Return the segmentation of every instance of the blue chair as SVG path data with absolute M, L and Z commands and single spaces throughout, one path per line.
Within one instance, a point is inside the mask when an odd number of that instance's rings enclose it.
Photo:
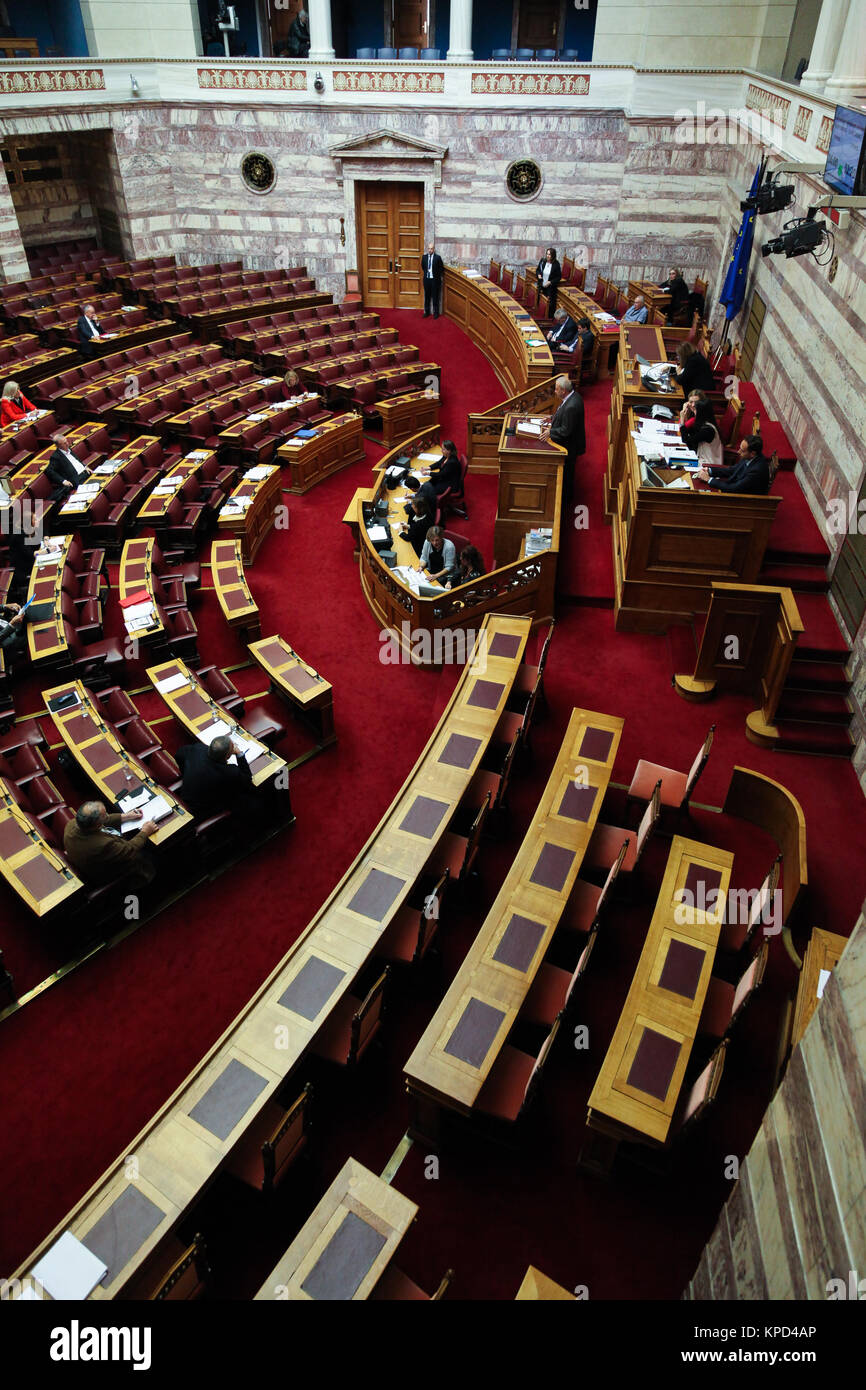
M 425 48 L 420 50 L 420 58 L 425 61 L 441 61 L 441 51 L 437 48 Z
M 512 56 L 511 50 L 500 49 L 492 50 L 491 57 L 491 61 L 504 61 L 511 60 Z
M 379 48 L 378 53 L 378 60 L 393 60 L 397 59 L 397 50 L 393 48 Z
M 400 61 L 413 61 L 418 60 L 419 52 L 418 48 L 410 48 L 400 48 L 398 52 L 398 57 Z
M 572 62 L 579 61 L 580 56 L 578 50 L 564 49 L 559 56 L 559 61 Z
M 541 49 L 536 51 L 535 56 L 538 61 L 555 61 L 557 57 L 556 50 L 550 49 Z
M 376 50 L 373 48 L 361 48 L 356 50 L 356 60 L 375 60 L 376 56 Z
M 515 57 L 517 61 L 532 61 L 535 57 L 535 50 L 530 48 L 517 48 Z

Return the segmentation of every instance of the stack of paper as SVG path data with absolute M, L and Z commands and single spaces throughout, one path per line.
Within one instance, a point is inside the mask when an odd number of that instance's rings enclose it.
M 94 470 L 94 475 L 110 475 L 114 473 L 119 469 L 123 467 L 123 461 L 113 460 L 106 460 Z
M 517 433 L 525 434 L 535 436 L 541 436 L 541 427 L 533 423 L 523 421 L 517 424 L 516 429 Z
M 257 466 L 249 470 L 244 476 L 245 481 L 257 481 L 268 477 L 273 470 L 270 465 L 264 466 Z
M 183 481 L 180 477 L 175 477 L 170 479 L 164 479 L 157 483 L 153 490 L 154 495 L 165 496 L 176 491 Z
M 476 279 L 485 278 L 479 271 L 472 269 L 466 269 L 463 274 L 468 278 Z
M 55 1301 L 83 1301 L 107 1272 L 107 1266 L 71 1233 L 67 1231 L 53 1244 L 33 1269 L 33 1276 L 46 1290 Z
M 266 414 L 259 412 L 248 414 L 247 420 L 251 422 L 261 422 L 267 418 Z
M 156 688 L 160 693 L 167 694 L 186 687 L 189 682 L 188 677 L 184 674 L 180 672 L 156 682 Z
M 441 457 L 441 453 L 431 452 L 424 452 L 417 456 L 418 460 L 427 463 L 438 463 Z
M 149 627 L 155 619 L 154 607 L 151 601 L 147 601 L 131 605 L 123 610 L 124 621 L 128 632 L 134 632 Z
M 198 739 L 208 745 L 217 737 L 231 733 L 231 726 L 223 720 L 216 720 L 211 724 L 206 726 L 196 731 Z
M 201 450 L 196 450 L 188 452 L 184 457 L 190 460 L 199 460 L 209 458 L 211 451 L 206 449 Z

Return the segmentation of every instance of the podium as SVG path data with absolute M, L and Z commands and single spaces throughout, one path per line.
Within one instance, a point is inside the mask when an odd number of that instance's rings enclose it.
M 550 527 L 557 530 L 566 450 L 560 446 L 540 436 L 518 430 L 519 425 L 529 423 L 526 419 L 514 414 L 507 414 L 503 419 L 498 448 L 499 460 L 499 486 L 494 538 L 496 565 L 501 566 L 519 558 L 527 530 L 536 527 Z

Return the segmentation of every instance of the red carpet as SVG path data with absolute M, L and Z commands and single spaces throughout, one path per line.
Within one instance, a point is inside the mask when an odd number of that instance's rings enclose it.
M 340 520 L 355 488 L 369 483 L 369 464 L 359 464 L 290 503 L 291 529 L 271 534 L 249 575 L 265 631 L 280 631 L 334 686 L 338 745 L 292 774 L 296 826 L 237 869 L 178 905 L 1 1024 L 4 1063 L 0 1077 L 0 1210 L 0 1272 L 11 1270 L 115 1158 L 211 1045 L 324 901 L 397 791 L 444 706 L 458 673 L 380 664 L 378 631 L 360 592 L 349 535 Z M 779 939 L 771 941 L 769 973 L 734 1045 L 717 1108 L 663 1180 L 625 1167 L 605 1184 L 576 1175 L 586 1101 L 631 978 L 668 852 L 661 840 L 648 853 L 635 900 L 618 907 L 594 956 L 576 1020 L 590 1025 L 590 1049 L 558 1049 L 522 1155 L 463 1136 L 443 1157 L 439 1181 L 425 1180 L 423 1152 L 414 1146 L 394 1182 L 420 1203 L 420 1216 L 401 1253 L 401 1267 L 431 1290 L 449 1264 L 456 1268 L 455 1297 L 512 1297 L 530 1260 L 568 1287 L 587 1283 L 591 1297 L 676 1298 L 689 1277 L 728 1191 L 719 1155 L 746 1152 L 767 1102 L 782 998 L 794 981 Z M 866 806 L 850 764 L 761 751 L 745 741 L 744 722 L 752 702 L 735 697 L 700 707 L 679 701 L 669 680 L 688 652 L 689 632 L 677 629 L 667 638 L 615 634 L 612 611 L 567 605 L 561 612 L 548 669 L 549 709 L 515 789 L 513 834 L 484 846 L 479 897 L 456 905 L 442 935 L 442 969 L 394 982 L 382 1056 L 350 1086 L 318 1076 L 316 1142 L 310 1177 L 291 1189 L 273 1214 L 221 1179 L 195 1218 L 207 1229 L 219 1292 L 238 1298 L 255 1289 L 349 1153 L 380 1171 L 407 1126 L 401 1069 L 483 919 L 539 797 L 574 704 L 621 714 L 626 720 L 615 776 L 626 783 L 641 755 L 685 769 L 713 721 L 717 740 L 697 800 L 720 807 L 735 762 L 765 772 L 790 788 L 802 803 L 807 822 L 810 899 L 806 920 L 850 932 L 866 892 Z M 463 448 L 460 416 L 493 403 L 502 394 L 483 359 L 448 321 L 395 313 L 402 337 L 443 363 L 443 423 Z M 586 469 L 592 523 L 569 552 L 571 590 L 601 597 L 603 541 L 610 566 L 609 533 L 599 512 L 603 408 L 588 400 L 593 462 Z M 735 883 L 756 884 L 772 852 L 751 829 L 698 809 L 688 832 L 736 850 Z M 12 972 L 39 976 L 40 930 L 4 897 L 3 943 Z M 204 660 L 231 666 L 242 655 L 207 592 L 195 611 Z M 469 536 L 492 535 L 495 479 L 471 479 Z M 265 688 L 256 671 L 235 677 L 246 694 Z M 608 818 L 622 814 L 621 794 L 613 792 Z M 160 708 L 149 695 L 141 704 L 151 718 Z M 170 722 L 155 728 L 170 742 Z

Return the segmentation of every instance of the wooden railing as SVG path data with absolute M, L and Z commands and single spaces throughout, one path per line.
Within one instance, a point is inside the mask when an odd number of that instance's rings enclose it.
M 470 468 L 473 472 L 498 474 L 499 468 L 498 444 L 501 435 L 502 421 L 506 414 L 513 413 L 530 416 L 550 413 L 555 403 L 554 386 L 556 379 L 555 375 L 506 399 L 482 413 L 472 413 L 467 416 L 467 456 Z

